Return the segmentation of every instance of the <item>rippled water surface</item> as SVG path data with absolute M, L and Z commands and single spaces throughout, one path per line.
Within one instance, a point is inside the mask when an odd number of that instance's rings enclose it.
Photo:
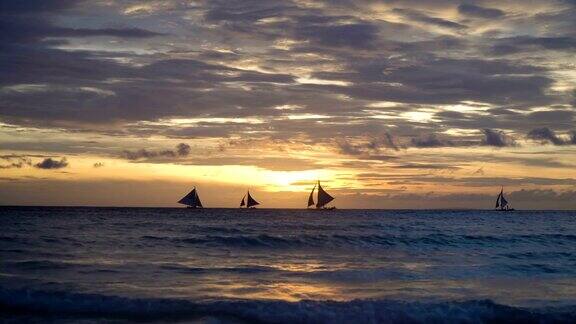
M 280 321 L 359 320 L 358 316 L 367 321 L 430 320 L 425 314 L 439 314 L 457 304 L 468 315 L 481 316 L 483 308 L 494 317 L 496 307 L 512 307 L 503 311 L 506 315 L 528 309 L 545 317 L 551 312 L 564 319 L 575 319 L 572 305 L 576 305 L 576 213 L 572 212 L 412 211 L 344 210 L 325 212 L 298 210 L 281 210 L 84 208 L 0 208 L 0 307 L 17 307 L 25 313 L 29 311 L 91 314 L 94 308 L 106 313 L 135 316 L 139 313 L 152 312 L 150 304 L 164 312 L 157 316 L 192 314 L 196 316 L 229 316 L 236 320 Z M 300 318 L 303 307 L 309 310 Z M 262 310 L 253 314 L 255 307 Z

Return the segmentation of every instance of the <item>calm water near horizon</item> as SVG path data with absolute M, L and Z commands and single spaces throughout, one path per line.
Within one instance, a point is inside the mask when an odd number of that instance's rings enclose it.
M 490 211 L 458 210 L 338 210 L 330 212 L 280 209 L 206 209 L 50 207 L 0 207 L 0 320 L 87 320 L 112 319 L 126 321 L 145 319 L 154 320 L 210 321 L 216 319 L 232 322 L 416 322 L 429 321 L 448 322 L 473 320 L 576 321 L 576 211 L 520 211 L 507 213 Z

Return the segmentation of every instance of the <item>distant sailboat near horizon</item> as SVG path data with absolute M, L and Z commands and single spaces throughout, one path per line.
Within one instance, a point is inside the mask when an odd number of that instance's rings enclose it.
M 312 207 L 314 204 L 317 210 L 333 210 L 337 208 L 333 206 L 331 207 L 326 207 L 327 204 L 331 202 L 335 198 L 330 195 L 322 188 L 319 179 L 317 183 L 318 184 L 315 184 L 309 196 L 308 203 L 308 207 L 309 209 L 311 205 Z M 317 186 L 318 188 L 317 201 L 316 205 L 314 202 L 314 192 L 316 188 Z
M 507 200 L 505 199 L 503 191 L 503 186 L 501 190 L 501 191 L 497 197 L 496 203 L 495 206 L 495 210 L 502 211 L 514 211 L 515 209 L 511 207 L 510 206 Z
M 254 209 L 256 205 L 260 205 L 260 203 L 253 198 L 250 194 L 249 189 L 243 198 L 240 204 L 240 208 L 244 207 L 245 205 L 246 209 Z
M 185 205 L 189 208 L 195 209 L 198 208 L 203 208 L 203 206 L 198 194 L 196 187 L 193 187 L 192 191 L 188 193 L 188 194 L 178 201 L 178 203 Z

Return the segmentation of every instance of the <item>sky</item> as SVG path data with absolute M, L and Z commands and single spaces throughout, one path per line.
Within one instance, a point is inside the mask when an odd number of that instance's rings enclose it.
M 247 189 L 266 207 L 305 207 L 313 183 L 319 179 L 340 208 L 492 208 L 502 185 L 513 207 L 524 209 L 575 209 L 576 201 L 576 2 L 572 0 L 457 1 L 453 0 L 228 0 L 222 1 L 38 0 L 18 1 L 0 0 L 0 205 L 177 206 L 176 202 L 195 185 L 206 207 L 236 207 Z

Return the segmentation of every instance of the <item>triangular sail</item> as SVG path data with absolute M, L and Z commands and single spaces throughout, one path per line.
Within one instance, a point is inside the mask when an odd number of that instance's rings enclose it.
M 247 197 L 247 201 L 246 206 L 249 208 L 255 206 L 260 204 L 254 199 L 253 199 L 248 190 Z
M 315 204 L 313 196 L 316 186 L 315 184 L 309 196 L 308 203 L 308 207 L 309 207 Z
M 499 208 L 500 206 L 500 200 L 503 194 L 502 190 L 497 197 L 495 208 Z
M 188 193 L 188 194 L 178 201 L 178 203 L 186 205 L 192 207 L 203 207 L 197 192 L 196 188 L 194 187 L 192 191 Z
M 319 180 L 318 182 L 318 201 L 316 205 L 317 208 L 321 208 L 323 207 L 334 199 L 334 198 L 325 191 L 324 190 L 321 186 Z
M 245 202 L 246 194 L 242 199 L 240 205 L 240 207 L 242 207 L 246 205 Z
M 500 200 L 500 207 L 503 209 L 504 208 L 508 205 L 508 201 L 505 199 L 503 194 L 502 193 Z
M 196 200 L 196 207 L 203 207 L 202 203 L 198 195 L 198 191 L 195 192 Z

